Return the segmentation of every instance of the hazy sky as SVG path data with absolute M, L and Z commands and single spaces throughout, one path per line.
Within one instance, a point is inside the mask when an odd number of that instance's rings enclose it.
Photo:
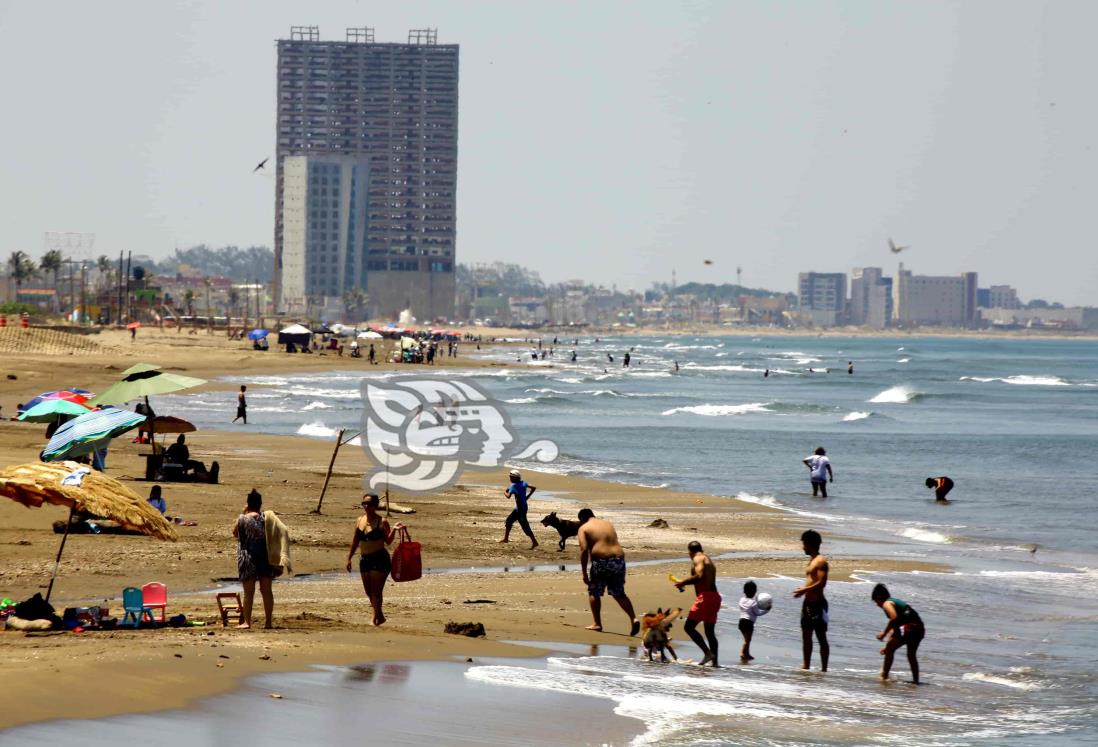
M 916 273 L 950 274 L 977 269 L 982 284 L 1013 283 L 1023 296 L 1098 306 L 1095 228 L 1098 120 L 1096 2 L 559 2 L 47 2 L 0 2 L 1 138 L 5 146 L 0 182 L 0 255 L 21 248 L 39 257 L 47 230 L 95 232 L 97 254 L 125 249 L 160 257 L 179 245 L 272 244 L 274 178 L 250 170 L 275 150 L 275 38 L 288 36 L 290 25 L 319 25 L 323 39 L 343 39 L 346 26 L 374 26 L 379 41 L 404 41 L 408 28 L 438 27 L 440 42 L 461 44 L 458 218 L 458 261 L 516 261 L 538 270 L 548 282 L 577 278 L 640 290 L 657 280 L 732 282 L 739 263 L 745 284 L 791 291 L 799 270 L 842 271 L 867 264 L 896 269 L 886 238 L 914 247 L 901 256 Z

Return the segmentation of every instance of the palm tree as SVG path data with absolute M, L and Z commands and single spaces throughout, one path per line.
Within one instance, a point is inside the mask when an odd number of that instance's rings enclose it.
M 368 295 L 362 288 L 353 287 L 344 292 L 342 299 L 345 312 L 349 315 L 348 321 L 362 321 L 361 314 L 367 305 L 368 301 Z
M 39 263 L 40 270 L 51 272 L 53 277 L 53 286 L 56 291 L 58 284 L 58 276 L 64 262 L 64 258 L 60 250 L 50 250 L 43 255 Z
M 111 273 L 113 269 L 113 264 L 107 255 L 100 255 L 96 261 L 96 265 L 100 275 L 100 285 L 102 290 L 106 290 L 110 288 L 111 284 Z
M 12 252 L 8 260 L 9 274 L 11 278 L 15 283 L 17 292 L 24 282 L 38 274 L 38 268 L 26 253 L 19 250 Z

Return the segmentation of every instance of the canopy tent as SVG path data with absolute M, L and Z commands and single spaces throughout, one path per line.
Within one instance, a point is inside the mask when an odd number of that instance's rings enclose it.
M 278 345 L 287 345 L 291 343 L 297 346 L 308 346 L 312 336 L 312 331 L 305 327 L 299 324 L 295 324 L 280 330 L 278 337 Z
M 119 482 L 71 461 L 50 464 L 34 463 L 15 466 L 0 470 L 0 495 L 16 501 L 28 507 L 40 507 L 45 503 L 70 507 L 69 520 L 58 551 L 45 598 L 49 601 L 74 512 L 78 511 L 111 520 L 126 528 L 163 540 L 173 541 L 177 539 L 175 528 L 151 505 Z

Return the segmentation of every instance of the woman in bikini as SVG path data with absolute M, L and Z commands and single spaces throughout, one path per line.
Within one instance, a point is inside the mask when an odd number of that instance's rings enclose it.
M 352 571 L 352 562 L 356 549 L 360 552 L 359 568 L 364 589 L 373 609 L 373 626 L 381 626 L 386 620 L 382 608 L 384 586 L 391 569 L 391 561 L 386 546 L 390 544 L 403 524 L 398 524 L 393 528 L 377 511 L 381 501 L 377 494 L 370 493 L 364 496 L 361 504 L 365 513 L 357 519 L 353 538 L 351 543 L 346 566 L 348 572 Z

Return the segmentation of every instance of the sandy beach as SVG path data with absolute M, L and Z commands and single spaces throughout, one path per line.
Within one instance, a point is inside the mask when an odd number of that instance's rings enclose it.
M 421 581 L 386 586 L 386 626 L 374 629 L 358 575 L 343 572 L 367 461 L 362 449 L 348 445 L 339 452 L 321 514 L 314 514 L 333 444 L 319 439 L 258 434 L 231 424 L 233 395 L 226 390 L 226 430 L 196 432 L 187 437 L 193 458 L 221 463 L 221 485 L 163 484 L 169 513 L 197 523 L 179 529 L 180 541 L 170 544 L 139 536 L 74 535 L 69 538 L 52 601 L 57 608 L 98 603 L 120 612 L 121 588 L 158 579 L 169 586 L 169 612 L 210 623 L 210 627 L 29 636 L 11 631 L 0 632 L 0 666 L 19 687 L 10 690 L 0 728 L 61 717 L 90 717 L 182 706 L 204 696 L 228 690 L 249 674 L 327 663 L 529 655 L 537 650 L 503 641 L 628 643 L 625 616 L 608 608 L 605 634 L 583 630 L 591 619 L 578 570 L 558 567 L 579 562 L 574 538 L 559 554 L 555 532 L 536 523 L 550 509 L 571 517 L 583 505 L 615 521 L 631 563 L 628 590 L 639 611 L 690 601 L 667 584 L 667 572 L 686 572 L 685 545 L 698 538 L 719 561 L 722 577 L 801 576 L 804 564 L 797 538 L 805 522 L 765 507 L 726 498 L 674 492 L 550 474 L 526 474 L 540 490 L 529 514 L 542 544 L 532 552 L 525 541 L 497 544 L 510 503 L 503 495 L 504 470 L 464 474 L 458 485 L 430 496 L 391 495 L 392 502 L 415 508 L 416 514 L 402 517 L 423 547 L 427 573 Z M 42 391 L 71 386 L 101 388 L 134 362 L 146 361 L 202 378 L 368 367 L 363 359 L 253 352 L 248 345 L 218 337 L 141 330 L 136 341 L 116 331 L 88 338 L 90 348 L 66 354 L 43 334 L 27 336 L 21 354 L 6 356 L 0 396 L 5 415 L 14 414 L 17 403 Z M 275 630 L 227 631 L 216 622 L 215 590 L 232 586 L 236 571 L 236 546 L 229 530 L 252 486 L 264 494 L 264 507 L 277 511 L 293 533 L 296 579 L 275 581 Z M 28 509 L 5 500 L 0 505 L 0 594 L 19 601 L 46 587 L 59 540 L 50 525 L 65 516 L 59 508 Z M 0 465 L 34 461 L 43 442 L 44 425 L 0 421 Z M 122 437 L 113 443 L 107 474 L 145 495 L 143 448 Z M 840 581 L 859 569 L 937 569 L 927 562 L 832 556 L 832 579 Z M 442 627 L 449 622 L 484 622 L 488 636 L 476 639 L 445 635 Z M 55 697 L 60 688 L 81 683 L 82 697 L 70 700 Z M 440 361 L 446 366 L 484 365 L 465 357 Z M 649 527 L 657 518 L 667 521 L 668 528 Z M 225 383 L 211 382 L 207 388 L 229 390 Z

